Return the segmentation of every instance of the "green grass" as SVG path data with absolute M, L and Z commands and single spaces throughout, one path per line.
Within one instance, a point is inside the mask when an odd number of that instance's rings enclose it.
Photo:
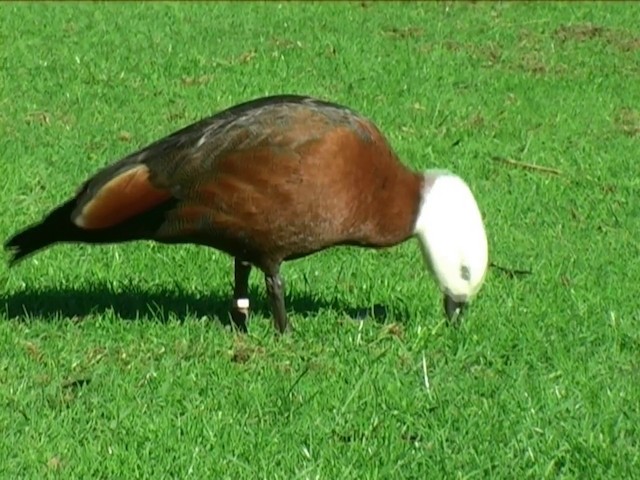
M 278 342 L 271 324 L 261 277 L 254 273 L 251 283 L 255 311 L 248 336 L 237 335 L 222 326 L 231 289 L 231 259 L 203 248 L 138 244 L 100 247 L 58 246 L 0 273 L 0 478 L 19 478 L 640 478 L 640 237 L 640 9 L 631 4 L 365 3 L 347 4 L 4 4 L 0 6 L 0 166 L 3 240 L 75 192 L 80 182 L 102 165 L 217 110 L 257 96 L 286 92 L 309 94 L 345 103 L 373 118 L 406 162 L 416 168 L 451 168 L 469 181 L 485 214 L 493 262 L 532 270 L 532 275 L 513 279 L 494 269 L 460 330 L 446 326 L 435 286 L 426 273 L 415 241 L 384 251 L 338 249 L 285 265 L 287 304 L 296 333 Z M 559 170 L 560 174 L 524 169 L 491 159 L 495 156 Z M 354 310 L 384 305 L 382 318 L 354 321 Z

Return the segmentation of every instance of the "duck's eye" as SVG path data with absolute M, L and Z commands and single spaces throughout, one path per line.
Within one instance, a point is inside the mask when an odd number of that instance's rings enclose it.
M 461 268 L 460 274 L 462 279 L 469 282 L 471 277 L 470 270 L 466 265 L 462 265 Z

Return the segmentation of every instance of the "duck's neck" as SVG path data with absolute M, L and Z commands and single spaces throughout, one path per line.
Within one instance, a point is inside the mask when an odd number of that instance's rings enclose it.
M 425 174 L 412 171 L 406 168 L 396 171 L 393 176 L 379 179 L 378 184 L 375 189 L 375 207 L 370 213 L 370 240 L 369 244 L 375 247 L 387 247 L 399 244 L 407 240 L 416 234 L 416 223 L 424 203 L 424 198 L 435 178 L 429 174 Z

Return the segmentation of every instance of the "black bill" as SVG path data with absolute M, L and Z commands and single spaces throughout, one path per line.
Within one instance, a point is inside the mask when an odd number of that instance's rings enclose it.
M 463 312 L 467 303 L 458 301 L 448 295 L 444 295 L 444 307 L 447 317 L 451 323 L 457 324 L 460 316 Z

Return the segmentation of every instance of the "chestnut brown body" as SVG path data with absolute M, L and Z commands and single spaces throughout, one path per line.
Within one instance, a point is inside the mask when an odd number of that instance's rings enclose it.
M 246 296 L 250 265 L 255 265 L 265 273 L 269 296 L 277 327 L 281 331 L 287 328 L 279 269 L 283 261 L 302 257 L 336 245 L 352 245 L 377 248 L 395 245 L 411 237 L 420 205 L 424 177 L 403 166 L 384 137 L 372 122 L 345 107 L 305 97 L 279 96 L 260 99 L 236 106 L 193 124 L 130 155 L 100 171 L 83 185 L 75 196 L 52 212 L 44 220 L 11 238 L 4 246 L 13 251 L 13 261 L 57 242 L 111 243 L 138 240 L 153 240 L 164 243 L 191 243 L 209 246 L 226 252 L 236 259 L 236 299 Z M 243 324 L 242 316 L 235 312 L 234 318 Z

